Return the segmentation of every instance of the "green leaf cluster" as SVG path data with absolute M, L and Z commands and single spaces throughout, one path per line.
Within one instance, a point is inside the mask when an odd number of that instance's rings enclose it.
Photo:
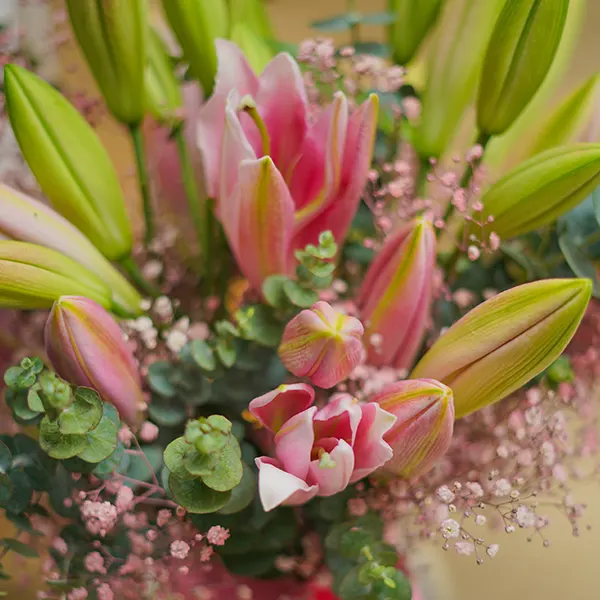
M 169 472 L 168 487 L 175 500 L 190 513 L 211 513 L 224 508 L 232 498 L 232 491 L 243 479 L 244 470 L 240 445 L 232 432 L 232 424 L 222 415 L 212 415 L 206 418 L 189 421 L 186 427 L 185 435 L 174 440 L 166 448 L 163 455 L 164 463 Z

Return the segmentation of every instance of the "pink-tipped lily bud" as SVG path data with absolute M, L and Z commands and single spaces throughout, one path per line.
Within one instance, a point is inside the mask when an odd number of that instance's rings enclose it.
M 358 319 L 342 314 L 322 300 L 313 305 L 311 309 L 303 310 L 287 324 L 279 349 L 279 356 L 285 367 L 293 374 L 299 377 L 309 377 L 313 384 L 323 388 L 333 387 L 348 377 L 351 371 L 364 360 L 364 348 L 362 343 L 363 327 Z
M 349 485 L 370 474 L 392 458 L 392 448 L 382 439 L 395 423 L 396 417 L 384 410 L 376 403 L 361 404 L 348 394 L 339 394 L 333 397 L 325 407 L 318 409 L 312 405 L 315 399 L 314 390 L 307 384 L 284 385 L 252 401 L 249 406 L 250 413 L 268 430 L 274 445 L 274 457 L 260 457 L 255 460 L 259 470 L 259 494 L 264 510 L 269 511 L 279 505 L 301 505 L 316 496 L 329 496 L 339 493 Z
M 71 383 L 92 388 L 98 391 L 102 399 L 116 407 L 122 419 L 130 424 L 136 424 L 145 405 L 137 363 L 125 341 L 120 327 L 107 311 L 95 302 L 85 297 L 71 296 L 62 296 L 54 305 L 45 326 L 45 348 L 54 368 L 59 375 Z
M 588 305 L 592 289 L 592 281 L 585 279 L 553 279 L 539 281 L 512 288 L 479 305 L 468 313 L 439 338 L 418 363 L 411 376 L 415 378 L 434 378 L 451 387 L 453 392 L 456 417 L 460 418 L 504 398 L 518 389 L 549 366 L 561 355 L 576 331 Z
M 391 236 L 373 262 L 366 275 L 358 297 L 361 318 L 366 327 L 365 337 L 369 363 L 378 366 L 390 365 L 400 369 L 407 369 L 411 367 L 422 342 L 423 336 L 429 320 L 436 249 L 435 233 L 429 220 L 420 218 Z
M 394 425 L 383 438 L 393 448 L 393 458 L 380 469 L 381 472 L 403 477 L 415 477 L 428 472 L 446 452 L 451 442 L 455 416 L 452 390 L 443 384 L 431 379 L 399 381 L 386 387 L 370 399 L 388 412 L 395 415 L 397 419 Z

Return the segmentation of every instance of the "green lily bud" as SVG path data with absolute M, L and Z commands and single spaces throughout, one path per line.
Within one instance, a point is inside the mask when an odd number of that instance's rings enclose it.
M 115 169 L 106 151 L 93 129 L 70 103 L 49 84 L 24 68 L 14 65 L 6 65 L 4 82 L 8 113 L 15 135 L 25 159 L 37 179 L 44 194 L 50 199 L 57 211 L 77 226 L 106 257 L 112 260 L 118 260 L 130 255 L 132 244 L 132 233 L 126 213 L 124 199 Z
M 189 64 L 189 72 L 192 77 L 200 81 L 206 98 L 212 94 L 217 68 L 217 59 L 214 41 L 218 37 L 228 38 L 229 18 L 226 0 L 162 0 L 163 11 L 182 48 L 185 58 Z
M 244 23 L 257 35 L 266 40 L 270 40 L 274 39 L 274 34 L 263 0 L 229 0 L 230 13 L 232 20 L 236 23 L 240 22 Z
M 176 78 L 165 44 L 155 30 L 151 30 L 148 42 L 148 58 L 145 81 L 146 91 L 146 98 L 149 110 L 156 120 L 160 122 L 172 123 L 182 118 L 177 113 L 184 105 L 179 83 Z
M 591 297 L 592 281 L 585 279 L 552 279 L 538 281 L 512 288 L 479 305 L 464 316 L 442 335 L 426 353 L 411 374 L 412 378 L 436 378 L 453 390 L 456 419 L 460 418 L 502 399 L 517 390 L 553 363 L 562 353 L 577 329 Z
M 392 50 L 393 59 L 396 64 L 405 65 L 413 58 L 422 42 L 439 15 L 443 0 L 421 0 L 417 3 L 413 0 L 388 0 L 388 12 L 396 17 L 395 22 L 389 27 L 388 34 L 389 44 Z
M 66 0 L 71 25 L 88 64 L 110 111 L 118 120 L 129 125 L 137 125 L 142 121 L 145 113 L 144 82 L 144 73 L 146 58 L 146 42 L 148 26 L 146 0 L 104 0 L 100 2 L 93 0 Z
M 273 52 L 263 38 L 260 36 L 246 24 L 242 22 L 238 22 L 233 25 L 231 32 L 231 40 L 241 48 L 249 63 L 255 73 L 261 73 L 273 56 Z
M 489 227 L 502 238 L 510 238 L 527 233 L 555 221 L 558 217 L 572 209 L 587 197 L 600 183 L 600 144 L 574 144 L 570 146 L 555 148 L 537 155 L 515 168 L 490 188 L 482 198 L 484 219 L 492 215 L 495 219 Z
M 487 46 L 495 23 L 505 0 L 446 0 L 439 21 L 429 62 L 427 81 L 422 102 L 421 123 L 416 133 L 415 146 L 420 155 L 424 157 L 439 157 L 448 147 L 456 132 L 457 126 L 466 110 L 475 97 L 477 82 Z
M 112 308 L 111 291 L 101 279 L 73 260 L 49 248 L 23 242 L 1 240 L 0 245 L 0 308 L 37 309 L 50 308 L 62 295 L 73 295 L 84 296 L 97 302 L 106 308 Z
M 563 101 L 553 113 L 549 115 L 543 124 L 529 153 L 532 156 L 548 149 L 573 142 L 582 141 L 597 109 L 600 98 L 600 75 L 596 74 L 590 78 Z
M 552 64 L 561 39 L 567 15 L 570 0 L 507 0 L 492 34 L 483 65 L 477 104 L 477 122 L 480 132 L 487 135 L 498 135 L 507 130 L 530 102 L 545 78 Z

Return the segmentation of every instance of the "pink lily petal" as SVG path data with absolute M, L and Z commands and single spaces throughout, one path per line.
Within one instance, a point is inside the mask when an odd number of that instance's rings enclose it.
M 259 89 L 255 99 L 260 114 L 265 122 L 270 138 L 270 156 L 286 179 L 293 166 L 307 131 L 307 101 L 305 87 L 298 64 L 287 53 L 281 53 L 271 60 L 264 70 L 259 79 Z
M 348 106 L 346 96 L 340 92 L 335 94 L 333 103 L 322 113 L 307 134 L 289 186 L 296 205 L 296 227 L 300 228 L 328 205 L 340 183 L 343 153 L 348 124 Z
M 221 169 L 221 147 L 223 135 L 223 114 L 229 93 L 235 89 L 241 97 L 247 94 L 254 96 L 258 91 L 258 79 L 247 62 L 243 53 L 236 45 L 228 41 L 219 39 L 216 43 L 218 65 L 214 93 L 202 108 L 198 117 L 197 134 L 197 142 L 203 158 L 207 190 L 210 197 L 216 198 L 219 186 L 219 173 Z
M 309 485 L 304 481 L 282 469 L 279 462 L 264 456 L 254 459 L 259 471 L 258 481 L 259 493 L 263 509 L 267 512 L 282 504 L 293 506 L 302 505 L 314 497 L 318 491 L 318 485 Z
M 309 475 L 308 479 L 319 487 L 318 496 L 331 496 L 344 490 L 348 485 L 354 469 L 355 459 L 352 447 L 345 441 L 341 439 L 331 448 L 323 448 L 329 455 L 329 459 L 325 461 L 318 458 L 310 462 Z
M 325 210 L 319 213 L 299 230 L 294 238 L 293 243 L 293 248 L 303 248 L 309 243 L 315 243 L 321 231 L 330 230 L 339 245 L 343 242 L 357 209 L 367 178 L 372 156 L 377 122 L 378 99 L 376 95 L 371 95 L 350 118 L 348 125 L 342 162 L 343 166 L 339 188 Z
M 362 410 L 362 418 L 359 425 L 354 445 L 355 461 L 355 469 L 349 482 L 353 483 L 368 475 L 391 459 L 393 454 L 392 448 L 384 441 L 383 437 L 392 427 L 396 421 L 396 417 L 383 409 L 377 404 L 371 402 L 361 406 Z
M 253 161 L 243 161 L 239 169 L 238 184 L 234 192 L 235 200 L 232 205 L 237 212 L 237 216 L 231 218 L 231 225 L 225 229 L 239 266 L 254 289 L 260 290 L 264 279 L 270 275 L 289 273 L 289 243 L 293 226 L 293 203 L 286 184 L 269 156 Z M 232 230 L 235 224 L 237 218 L 239 229 L 237 234 Z
M 278 388 L 251 401 L 249 405 L 249 411 L 260 423 L 274 433 L 277 433 L 281 426 L 293 416 L 305 410 L 314 403 L 315 395 L 314 390 L 310 385 L 302 383 L 281 385 Z
M 277 458 L 281 461 L 285 470 L 302 479 L 306 478 L 311 458 L 311 453 L 314 442 L 313 420 L 317 407 L 311 407 L 293 416 L 280 428 L 275 437 L 275 445 Z
M 349 394 L 335 394 L 325 406 L 318 411 L 313 422 L 316 440 L 323 438 L 332 438 L 343 439 L 353 446 L 355 439 L 357 430 L 362 417 L 362 411 L 361 406 L 356 399 Z

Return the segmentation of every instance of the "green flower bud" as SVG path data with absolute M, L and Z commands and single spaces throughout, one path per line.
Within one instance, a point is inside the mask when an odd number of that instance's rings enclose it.
M 233 25 L 231 33 L 231 40 L 239 46 L 245 55 L 250 65 L 255 73 L 261 73 L 273 56 L 273 53 L 267 43 L 254 31 L 246 23 L 240 22 Z
M 162 4 L 165 15 L 181 46 L 185 58 L 189 64 L 189 72 L 192 77 L 200 81 L 206 98 L 212 94 L 217 68 L 217 56 L 214 42 L 216 38 L 224 38 L 228 37 L 229 19 L 226 0 L 162 0 Z
M 477 82 L 485 53 L 494 25 L 505 0 L 446 0 L 433 41 L 433 47 L 427 67 L 428 73 L 426 86 L 422 101 L 421 122 L 414 141 L 419 154 L 424 157 L 441 156 L 450 144 L 456 132 L 457 126 L 466 110 L 475 97 Z
M 392 50 L 393 59 L 396 64 L 405 65 L 409 63 L 416 53 L 423 40 L 438 17 L 442 4 L 442 0 L 421 0 L 417 3 L 413 0 L 388 0 L 388 12 L 392 13 L 396 18 L 395 22 L 389 27 L 388 35 L 389 44 Z
M 530 102 L 545 78 L 552 64 L 561 39 L 567 15 L 570 0 L 507 0 L 494 29 L 483 64 L 477 104 L 477 122 L 480 132 L 489 135 L 498 135 L 507 130 Z
M 106 257 L 112 260 L 118 260 L 131 254 L 132 234 L 125 208 L 125 202 L 113 164 L 93 129 L 70 103 L 49 84 L 24 68 L 14 65 L 6 65 L 4 82 L 8 113 L 15 135 L 25 159 L 38 181 L 42 190 L 59 212 L 79 228 Z
M 244 23 L 257 35 L 266 40 L 270 40 L 274 39 L 274 33 L 264 4 L 264 0 L 229 0 L 230 14 L 232 20 L 236 23 Z
M 179 83 L 176 78 L 173 69 L 166 47 L 156 31 L 151 30 L 148 42 L 148 58 L 145 81 L 148 109 L 155 119 L 161 122 L 173 123 L 182 117 L 177 114 L 184 105 Z
M 144 82 L 144 73 L 146 58 L 146 44 L 148 26 L 146 0 L 67 0 L 67 6 L 72 27 L 83 53 L 111 113 L 121 122 L 131 125 L 137 125 L 142 121 L 145 113 Z
M 495 219 L 488 227 L 502 238 L 510 238 L 527 233 L 550 223 L 579 204 L 600 184 L 600 144 L 574 144 L 567 147 L 554 148 L 535 156 L 511 171 L 490 188 L 483 197 L 483 220 L 492 215 Z

